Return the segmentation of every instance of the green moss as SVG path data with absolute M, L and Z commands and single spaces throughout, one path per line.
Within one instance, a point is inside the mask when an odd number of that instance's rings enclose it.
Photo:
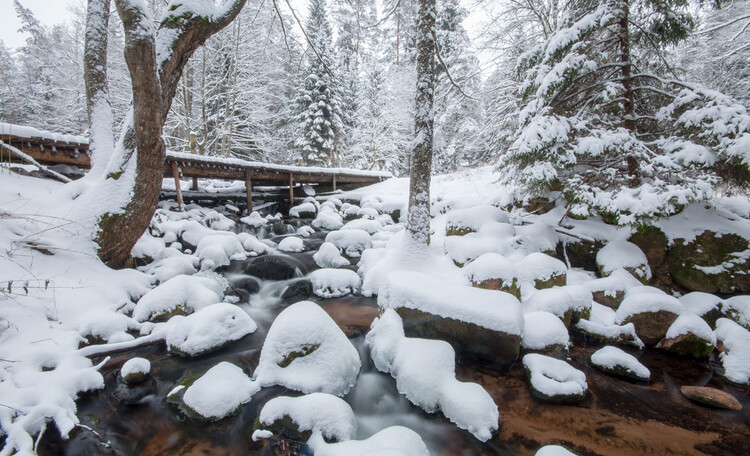
M 277 363 L 279 367 L 285 368 L 289 366 L 294 360 L 308 355 L 316 350 L 320 347 L 320 344 L 304 344 L 299 351 L 293 351 L 286 355 L 284 359 L 278 363 Z
M 118 171 L 116 172 L 111 172 L 107 174 L 106 178 L 109 179 L 119 180 L 119 179 L 124 173 L 124 171 Z
M 566 272 L 561 274 L 554 274 L 546 280 L 542 279 L 535 279 L 535 288 L 538 289 L 552 288 L 554 286 L 564 286 L 566 283 Z
M 446 227 L 446 236 L 463 236 L 467 234 L 476 232 L 472 229 L 467 227 L 456 226 L 450 225 Z
M 86 417 L 93 425 L 97 426 L 100 424 L 100 420 L 96 415 L 92 414 L 87 414 Z

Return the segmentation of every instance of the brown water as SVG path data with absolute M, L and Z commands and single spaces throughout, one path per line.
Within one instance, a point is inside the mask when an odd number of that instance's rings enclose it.
M 404 425 L 420 433 L 433 455 L 532 455 L 539 447 L 549 444 L 564 444 L 581 455 L 750 455 L 750 389 L 730 384 L 716 373 L 717 363 L 678 359 L 650 350 L 640 354 L 640 361 L 651 370 L 652 380 L 649 384 L 629 382 L 606 376 L 588 365 L 587 358 L 599 347 L 575 345 L 570 354 L 570 364 L 586 373 L 590 393 L 583 402 L 575 405 L 557 405 L 540 402 L 531 396 L 519 361 L 504 372 L 489 371 L 478 365 L 463 365 L 456 368 L 459 380 L 479 382 L 491 395 L 500 409 L 500 430 L 492 440 L 482 443 L 453 425 L 440 414 L 428 415 L 399 395 L 392 378 L 379 372 L 372 366 L 363 337 L 378 312 L 375 298 L 349 297 L 325 300 L 313 297 L 341 327 L 360 352 L 363 368 L 357 384 L 345 398 L 355 412 L 359 426 L 357 438 L 365 438 L 388 426 Z M 259 325 L 259 330 L 226 348 L 197 359 L 187 360 L 168 354 L 163 344 L 143 347 L 115 355 L 103 370 L 106 388 L 78 400 L 80 421 L 95 430 L 110 446 L 107 450 L 119 455 L 260 455 L 295 454 L 279 442 L 267 443 L 251 441 L 253 423 L 263 404 L 273 397 L 284 394 L 299 395 L 281 387 L 263 388 L 237 415 L 210 425 L 186 419 L 165 402 L 166 395 L 183 376 L 201 374 L 220 361 L 231 361 L 251 375 L 257 365 L 265 334 L 273 319 L 283 308 L 277 297 L 285 283 L 264 282 L 260 293 L 251 297 L 250 304 L 241 304 Z M 157 381 L 157 393 L 132 406 L 121 405 L 112 398 L 111 391 L 121 364 L 136 355 L 151 360 L 153 378 Z M 744 405 L 741 411 L 724 411 L 694 405 L 681 396 L 678 388 L 683 385 L 711 386 L 732 394 Z M 96 440 L 89 431 L 81 431 L 68 444 L 48 436 L 40 451 L 40 455 L 63 454 L 92 454 L 82 440 Z M 305 274 L 315 267 L 309 253 L 294 254 Z

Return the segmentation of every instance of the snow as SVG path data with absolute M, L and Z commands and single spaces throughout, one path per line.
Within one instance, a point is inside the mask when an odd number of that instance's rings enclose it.
M 35 139 L 36 138 L 53 141 L 57 143 L 66 143 L 76 145 L 88 145 L 89 143 L 88 138 L 80 136 L 61 134 L 39 129 L 33 127 L 17 125 L 3 122 L 0 122 L 0 135 L 9 136 L 15 136 L 23 138 Z
M 262 426 L 271 426 L 275 421 L 287 416 L 298 426 L 300 431 L 310 431 L 314 434 L 318 434 L 328 440 L 346 441 L 353 438 L 357 428 L 357 422 L 351 407 L 343 400 L 333 395 L 322 393 L 313 393 L 299 397 L 282 396 L 273 398 L 265 404 L 260 412 L 259 421 Z
M 505 257 L 497 253 L 491 252 L 483 254 L 467 265 L 463 269 L 464 275 L 473 283 L 477 284 L 487 280 L 493 280 L 498 279 L 502 280 L 504 286 L 510 286 L 517 275 L 515 264 Z
M 201 270 L 212 270 L 218 267 L 230 265 L 230 260 L 244 260 L 247 256 L 243 246 L 236 235 L 232 233 L 219 233 L 205 236 L 201 238 L 196 247 L 195 253 L 201 261 Z
M 460 428 L 468 430 L 479 440 L 485 441 L 491 438 L 492 432 L 498 429 L 499 412 L 491 396 L 478 384 L 461 382 L 456 379 L 455 368 L 455 353 L 451 345 L 444 341 L 404 337 L 402 320 L 393 309 L 386 309 L 382 316 L 374 321 L 366 338 L 374 364 L 382 372 L 389 373 L 395 378 L 398 390 L 412 402 L 429 412 L 440 411 Z
M 378 298 L 378 305 L 383 308 L 396 308 L 405 307 L 440 316 L 470 323 L 492 330 L 520 336 L 523 330 L 523 316 L 519 301 L 512 295 L 501 291 L 487 290 L 446 282 L 427 274 L 414 271 L 403 271 L 388 275 L 387 284 L 380 292 Z
M 524 307 L 527 311 L 539 310 L 549 312 L 555 315 L 561 319 L 564 318 L 566 313 L 570 311 L 580 311 L 584 309 L 583 305 L 579 304 L 567 290 L 565 287 L 555 287 L 551 288 L 543 289 L 534 292 L 528 300 L 523 303 Z
M 269 246 L 259 240 L 254 236 L 250 234 L 246 233 L 238 233 L 237 238 L 240 242 L 245 250 L 252 256 L 262 255 L 271 252 Z
M 456 263 L 460 265 L 464 265 L 487 253 L 503 253 L 503 244 L 479 234 L 470 233 L 462 236 L 449 236 L 444 239 L 445 253 Z
M 573 453 L 564 447 L 557 445 L 548 445 L 539 449 L 535 454 L 535 456 L 578 456 L 574 453 Z
M 268 220 L 260 215 L 256 210 L 249 215 L 241 218 L 240 221 L 245 224 L 255 228 L 259 228 L 268 224 Z
M 723 350 L 720 354 L 720 359 L 724 367 L 724 374 L 726 378 L 733 382 L 741 384 L 750 384 L 750 332 L 733 321 L 725 318 L 720 318 L 717 322 L 715 334 L 717 339 L 723 343 Z
M 524 327 L 521 345 L 524 349 L 531 350 L 540 350 L 551 346 L 558 345 L 565 347 L 569 346 L 569 336 L 568 331 L 565 325 L 557 316 L 552 313 L 544 311 L 533 311 L 524 314 Z
M 371 237 L 366 231 L 358 229 L 349 229 L 351 230 L 337 231 L 332 231 L 326 235 L 325 241 L 331 243 L 341 250 L 343 250 L 346 255 L 352 258 L 359 258 L 364 250 L 371 247 Z
M 133 318 L 137 321 L 142 322 L 147 321 L 162 314 L 181 309 L 188 313 L 218 302 L 222 300 L 224 287 L 218 282 L 212 278 L 195 276 L 179 275 L 161 284 L 143 296 L 137 303 L 133 311 Z
M 533 282 L 537 280 L 546 281 L 555 276 L 566 274 L 567 268 L 564 263 L 548 255 L 539 252 L 535 252 L 530 254 L 517 263 L 516 266 L 520 279 L 527 282 Z
M 723 308 L 723 312 L 728 315 L 738 323 L 746 328 L 750 328 L 750 296 L 741 295 L 729 298 L 724 301 Z
M 380 221 L 376 220 L 362 218 L 347 222 L 340 230 L 362 230 L 367 232 L 368 234 L 373 235 L 381 230 L 383 226 Z
M 322 268 L 336 268 L 348 265 L 351 263 L 339 253 L 339 249 L 333 244 L 329 242 L 324 242 L 313 256 L 313 258 L 317 265 Z
M 646 256 L 636 245 L 626 241 L 612 241 L 600 249 L 596 257 L 596 261 L 600 268 L 603 275 L 607 276 L 617 269 L 631 269 L 639 276 L 647 279 L 651 279 L 651 271 Z
M 355 383 L 361 364 L 358 352 L 328 314 L 317 304 L 307 301 L 303 301 L 289 306 L 277 316 L 269 330 L 261 352 L 259 364 L 255 372 L 255 378 L 264 386 L 280 385 L 306 393 L 321 392 L 338 395 L 345 395 Z M 285 367 L 281 366 L 290 353 L 296 352 L 300 354 L 311 350 L 309 354 L 295 358 Z
M 668 295 L 657 288 L 643 286 L 630 289 L 625 298 L 616 311 L 615 320 L 615 324 L 621 324 L 628 318 L 634 315 L 649 312 L 654 312 L 665 311 L 674 313 L 678 315 L 682 313 L 683 307 L 678 299 Z
M 543 355 L 531 353 L 524 356 L 522 361 L 525 368 L 531 372 L 531 384 L 538 391 L 548 396 L 566 395 L 581 395 L 587 391 L 587 386 L 585 374 L 563 361 Z
M 650 379 L 650 371 L 633 356 L 618 348 L 611 346 L 605 346 L 592 354 L 590 359 L 592 364 L 613 370 L 617 367 L 621 367 L 633 372 L 640 378 L 646 380 Z
M 352 440 L 331 444 L 327 443 L 320 437 L 313 436 L 309 444 L 316 456 L 373 456 L 377 455 L 400 456 L 429 456 L 429 451 L 419 435 L 410 429 L 400 426 L 392 426 L 378 432 L 365 440 L 360 441 Z
M 475 232 L 479 231 L 483 225 L 492 222 L 510 223 L 510 221 L 507 213 L 496 207 L 487 205 L 481 205 L 470 208 L 450 211 L 446 216 L 445 222 L 446 224 L 446 232 L 452 229 L 457 230 L 467 230 Z
M 226 303 L 217 303 L 201 309 L 187 317 L 176 316 L 169 320 L 170 327 L 166 342 L 169 350 L 188 356 L 196 356 L 206 353 L 222 346 L 229 342 L 235 341 L 257 330 L 257 324 L 240 308 L 235 305 Z
M 357 273 L 348 269 L 340 269 L 324 268 L 313 271 L 309 276 L 312 283 L 314 293 L 318 296 L 325 298 L 333 298 L 359 292 L 361 285 L 361 280 Z
M 299 228 L 296 233 L 297 236 L 306 237 L 308 237 L 316 232 L 315 231 L 312 227 L 306 225 Z
M 692 334 L 708 342 L 715 347 L 716 343 L 716 337 L 714 332 L 708 324 L 700 317 L 691 313 L 686 312 L 678 316 L 678 317 L 669 328 L 664 338 L 671 339 L 683 335 Z
M 184 404 L 203 417 L 212 420 L 219 420 L 234 413 L 241 405 L 250 401 L 253 395 L 260 390 L 260 385 L 249 378 L 242 369 L 231 363 L 223 361 L 214 366 L 187 388 L 183 396 Z
M 316 217 L 312 222 L 312 226 L 319 229 L 332 230 L 338 230 L 342 228 L 344 224 L 341 216 L 336 212 L 328 210 L 323 210 L 318 213 Z
M 141 271 L 151 275 L 160 283 L 165 282 L 179 275 L 191 275 L 197 272 L 196 266 L 199 264 L 199 259 L 191 255 L 185 255 L 175 249 L 168 248 L 161 251 L 166 252 L 171 250 L 175 251 L 173 255 L 167 257 L 143 267 L 139 268 Z
M 289 212 L 290 217 L 294 217 L 299 218 L 304 213 L 308 213 L 317 214 L 317 209 L 315 205 L 311 203 L 303 203 L 299 205 L 292 207 Z
M 134 357 L 125 362 L 121 368 L 120 373 L 121 377 L 125 378 L 131 375 L 145 374 L 149 374 L 151 369 L 151 364 L 147 359 L 138 357 Z
M 720 309 L 722 304 L 724 301 L 720 298 L 712 294 L 701 292 L 690 292 L 678 298 L 682 304 L 685 311 L 700 316 L 702 316 L 714 309 Z
M 305 250 L 304 242 L 301 238 L 290 236 L 286 237 L 280 241 L 277 247 L 279 250 L 289 252 L 301 252 Z

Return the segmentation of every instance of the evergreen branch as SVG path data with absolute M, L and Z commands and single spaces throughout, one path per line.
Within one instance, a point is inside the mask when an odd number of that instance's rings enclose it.
M 650 43 L 655 53 L 663 63 L 669 72 L 673 75 L 675 79 L 679 78 L 676 73 L 663 55 L 659 52 L 659 48 L 652 38 L 650 33 L 645 30 L 636 23 L 632 21 L 627 21 L 632 25 L 639 29 L 644 35 Z

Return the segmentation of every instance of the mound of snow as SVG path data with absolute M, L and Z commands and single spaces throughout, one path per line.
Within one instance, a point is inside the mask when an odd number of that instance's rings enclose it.
M 361 279 L 357 273 L 348 269 L 338 269 L 324 268 L 312 272 L 309 276 L 312 283 L 314 293 L 318 296 L 325 298 L 333 298 L 359 292 L 361 285 Z
M 299 218 L 303 216 L 308 217 L 313 216 L 317 213 L 317 209 L 315 205 L 310 202 L 306 202 L 296 206 L 292 207 L 289 212 L 289 216 Z
M 544 311 L 534 311 L 524 314 L 524 329 L 521 341 L 521 346 L 528 350 L 541 350 L 553 346 L 558 346 L 567 347 L 569 344 L 569 336 L 568 331 L 564 323 L 557 316 L 552 313 Z
M 383 225 L 378 220 L 374 220 L 362 218 L 363 219 L 358 219 L 347 222 L 340 230 L 350 230 L 354 229 L 366 231 L 368 234 L 372 235 L 378 232 L 382 229 Z
M 257 211 L 251 212 L 251 214 L 240 219 L 241 222 L 252 227 L 257 228 L 268 224 L 268 220 L 260 215 Z
M 504 211 L 494 206 L 486 205 L 481 205 L 470 208 L 450 211 L 446 216 L 446 234 L 465 234 L 468 232 L 477 232 L 485 223 L 495 222 L 510 223 L 508 214 Z
M 336 212 L 329 210 L 321 210 L 313 221 L 312 224 L 313 227 L 318 229 L 333 230 L 338 230 L 342 228 L 344 224 L 341 216 Z
M 650 371 L 633 356 L 616 347 L 611 346 L 607 346 L 598 350 L 592 354 L 590 360 L 592 364 L 606 371 L 615 373 L 620 372 L 628 372 L 628 376 L 634 376 L 641 380 L 647 381 L 650 377 Z
M 733 382 L 741 384 L 750 384 L 750 332 L 733 321 L 726 318 L 717 319 L 717 325 L 715 333 L 717 339 L 723 343 L 723 350 L 720 355 L 720 358 L 724 367 L 724 374 L 726 378 Z
M 382 430 L 365 440 L 360 441 L 352 440 L 329 444 L 322 437 L 313 436 L 308 444 L 313 450 L 316 456 L 405 456 L 429 456 L 429 451 L 419 435 L 415 432 L 407 428 L 399 426 L 393 426 Z
M 349 229 L 351 230 L 339 231 L 333 231 L 327 234 L 325 241 L 331 243 L 341 250 L 343 250 L 346 255 L 352 258 L 357 258 L 361 256 L 362 252 L 366 249 L 371 248 L 371 237 L 366 231 L 358 229 Z
M 280 385 L 306 393 L 323 392 L 338 395 L 346 394 L 355 383 L 361 366 L 361 362 L 357 351 L 345 335 L 327 313 L 317 304 L 308 301 L 304 301 L 289 306 L 278 315 L 269 330 L 261 352 L 259 364 L 255 372 L 255 378 L 264 386 Z
M 393 309 L 387 309 L 382 316 L 372 323 L 371 330 L 366 337 L 374 364 L 382 372 L 390 373 L 396 380 L 398 390 L 412 402 L 429 412 L 440 410 L 449 419 L 461 428 L 467 430 L 480 440 L 485 441 L 491 438 L 492 431 L 497 430 L 499 414 L 497 407 L 489 394 L 479 384 L 459 382 L 455 377 L 455 352 L 449 343 L 443 341 L 405 337 L 402 320 Z
M 213 367 L 186 389 L 183 398 L 184 404 L 191 410 L 206 419 L 213 420 L 219 420 L 234 413 L 243 404 L 249 402 L 254 394 L 259 391 L 260 386 L 257 382 L 253 382 L 240 368 L 230 362 L 222 362 Z
M 351 407 L 343 400 L 335 396 L 324 393 L 314 393 L 298 397 L 281 396 L 273 398 L 264 405 L 260 413 L 259 421 L 262 426 L 270 426 L 276 421 L 288 417 L 296 424 L 301 432 L 310 431 L 314 434 L 320 435 L 327 440 L 345 441 L 353 438 L 357 428 L 357 422 Z
M 483 254 L 467 265 L 463 269 L 464 275 L 473 283 L 477 284 L 489 280 L 501 280 L 504 286 L 511 286 L 517 275 L 517 272 L 514 263 L 500 254 L 491 252 Z
M 223 286 L 213 279 L 206 277 L 179 275 L 161 284 L 143 296 L 136 305 L 133 311 L 133 318 L 139 322 L 149 321 L 155 318 L 161 318 L 176 311 L 181 311 L 189 313 L 212 304 L 219 302 L 223 299 Z
M 583 397 L 587 390 L 586 375 L 563 361 L 543 355 L 531 353 L 524 356 L 522 362 L 527 371 L 532 389 L 535 393 L 545 399 L 554 400 L 564 400 L 579 399 Z
M 322 268 L 336 268 L 348 265 L 351 263 L 341 255 L 339 249 L 333 244 L 329 242 L 324 242 L 313 256 L 313 258 L 317 265 Z
M 612 241 L 599 250 L 596 257 L 596 262 L 603 276 L 607 276 L 617 269 L 625 269 L 630 271 L 638 277 L 644 278 L 647 280 L 651 278 L 651 271 L 646 257 L 639 247 L 632 243 L 625 241 Z
M 289 252 L 300 252 L 305 249 L 304 242 L 301 238 L 290 236 L 286 237 L 280 241 L 277 247 L 279 250 Z
M 184 356 L 197 356 L 212 351 L 255 331 L 257 327 L 256 323 L 240 308 L 232 304 L 224 303 L 217 303 L 204 308 L 186 317 L 173 317 L 174 322 L 169 330 L 166 340 L 169 350 Z

